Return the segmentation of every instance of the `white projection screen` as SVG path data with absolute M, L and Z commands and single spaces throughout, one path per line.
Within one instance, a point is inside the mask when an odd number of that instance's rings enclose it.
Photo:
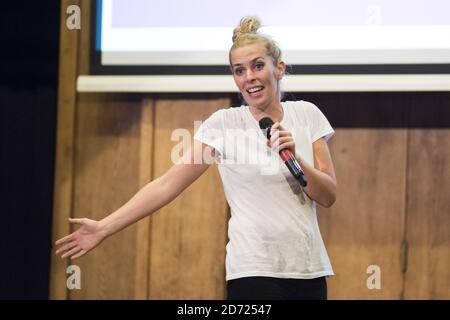
M 228 74 L 228 51 L 231 45 L 232 30 L 244 15 L 257 15 L 263 23 L 261 32 L 272 36 L 283 50 L 283 59 L 290 66 L 289 73 L 296 74 L 366 74 L 450 73 L 450 0 L 444 0 L 265 0 L 111 0 L 93 1 L 94 17 L 91 71 L 95 74 Z

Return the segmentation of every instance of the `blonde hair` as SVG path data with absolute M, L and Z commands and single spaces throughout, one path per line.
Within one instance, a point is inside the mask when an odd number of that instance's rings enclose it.
M 253 16 L 248 16 L 241 19 L 239 26 L 234 29 L 232 38 L 233 44 L 230 49 L 229 54 L 229 61 L 231 66 L 231 54 L 234 49 L 240 48 L 251 44 L 258 43 L 262 45 L 266 49 L 266 53 L 272 60 L 275 67 L 281 60 L 281 50 L 273 39 L 267 35 L 261 34 L 257 32 L 261 25 L 260 21 L 257 17 Z

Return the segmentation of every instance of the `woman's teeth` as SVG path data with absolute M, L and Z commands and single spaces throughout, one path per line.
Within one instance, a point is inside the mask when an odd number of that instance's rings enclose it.
M 262 87 L 254 87 L 247 90 L 249 93 L 254 93 L 262 90 L 264 88 Z

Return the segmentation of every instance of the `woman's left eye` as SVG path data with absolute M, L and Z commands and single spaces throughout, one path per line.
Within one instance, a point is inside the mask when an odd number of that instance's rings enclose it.
M 263 63 L 259 63 L 255 65 L 256 69 L 261 70 L 264 66 L 264 64 Z

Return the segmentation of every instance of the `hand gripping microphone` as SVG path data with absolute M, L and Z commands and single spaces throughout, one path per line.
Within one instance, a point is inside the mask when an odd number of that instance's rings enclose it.
M 307 187 L 307 180 L 296 158 L 289 149 L 284 149 L 279 151 L 280 156 L 291 173 L 299 182 L 302 187 Z M 259 121 L 259 125 L 262 130 L 266 133 L 268 139 L 270 140 L 271 136 L 270 131 L 271 127 L 274 123 L 272 119 L 267 116 Z

